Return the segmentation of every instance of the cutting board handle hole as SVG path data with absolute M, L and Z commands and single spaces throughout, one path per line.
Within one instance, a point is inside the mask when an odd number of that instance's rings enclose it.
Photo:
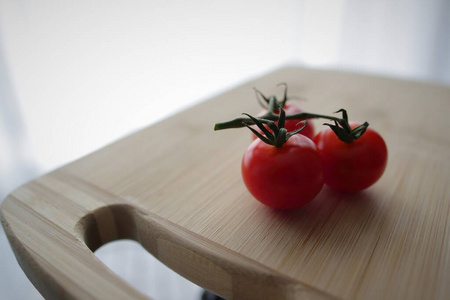
M 136 217 L 136 210 L 133 206 L 125 204 L 117 204 L 115 205 L 110 205 L 99 208 L 83 217 L 76 225 L 76 231 L 81 237 L 92 252 L 94 252 L 103 245 L 112 241 L 124 239 L 137 240 Z

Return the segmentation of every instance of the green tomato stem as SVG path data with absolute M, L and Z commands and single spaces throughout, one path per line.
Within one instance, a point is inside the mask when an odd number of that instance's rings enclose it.
M 255 125 L 254 121 L 249 118 L 244 117 L 240 117 L 230 121 L 218 123 L 215 124 L 214 129 L 215 131 L 234 128 L 239 128 L 246 127 L 246 125 Z M 337 117 L 324 115 L 305 112 L 290 115 L 286 115 L 286 120 L 315 119 L 319 118 L 331 120 L 339 123 L 343 121 L 343 119 Z M 275 121 L 278 120 L 278 116 L 270 111 L 267 113 L 257 118 L 262 119 Z

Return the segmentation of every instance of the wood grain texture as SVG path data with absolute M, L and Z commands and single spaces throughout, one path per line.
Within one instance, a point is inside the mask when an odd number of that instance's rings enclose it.
M 92 251 L 110 241 L 124 238 L 137 240 L 152 254 L 175 271 L 196 283 L 226 298 L 233 299 L 446 299 L 450 293 L 450 240 L 449 236 L 450 184 L 450 87 L 341 72 L 288 67 L 276 71 L 202 103 L 170 118 L 133 134 L 111 145 L 20 187 L 5 200 L 1 208 L 2 223 L 18 260 L 28 277 L 46 298 L 107 299 L 138 299 L 144 297 L 116 276 L 93 255 Z M 281 95 L 280 82 L 288 82 L 290 94 L 308 98 L 300 104 L 308 111 L 329 114 L 341 108 L 348 109 L 350 119 L 369 122 L 385 138 L 389 151 L 388 167 L 382 179 L 366 191 L 355 194 L 341 194 L 325 187 L 316 199 L 304 209 L 288 212 L 275 211 L 261 205 L 246 191 L 240 176 L 240 160 L 250 141 L 250 133 L 243 129 L 213 132 L 214 123 L 231 119 L 244 112 L 255 113 L 260 112 L 252 88 L 257 87 L 265 93 Z M 314 121 L 319 129 L 321 121 Z

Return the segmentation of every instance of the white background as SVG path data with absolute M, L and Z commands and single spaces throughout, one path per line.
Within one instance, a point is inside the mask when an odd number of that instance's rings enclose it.
M 17 186 L 167 116 L 252 78 L 288 64 L 300 64 L 311 67 L 347 69 L 410 79 L 450 84 L 450 0 L 408 0 L 264 1 L 60 1 L 0 0 L 0 201 Z M 100 249 L 96 254 L 112 268 L 142 291 L 159 299 L 197 299 L 201 291 L 161 267 L 136 244 L 125 242 Z M 0 289 L 7 299 L 40 299 L 39 295 L 23 274 L 13 256 L 2 230 L 0 230 Z

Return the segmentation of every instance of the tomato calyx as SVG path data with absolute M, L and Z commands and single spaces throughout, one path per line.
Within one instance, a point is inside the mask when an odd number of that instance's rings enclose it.
M 279 100 L 278 99 L 275 95 L 268 97 L 265 96 L 262 92 L 255 88 L 253 88 L 255 92 L 258 103 L 265 109 L 272 113 L 279 113 L 278 106 L 283 107 L 285 106 L 287 101 L 291 99 L 300 99 L 297 97 L 289 97 L 287 96 L 287 92 L 288 88 L 286 83 L 281 83 L 276 86 L 283 86 L 285 87 L 284 92 L 283 99 Z
M 334 120 L 334 124 L 324 123 L 323 125 L 329 126 L 330 128 L 336 135 L 340 140 L 346 143 L 351 143 L 355 140 L 361 137 L 365 132 L 369 125 L 369 123 L 365 122 L 352 130 L 350 126 L 348 120 L 348 115 L 345 109 L 341 109 L 335 112 L 336 113 L 342 112 L 342 119 Z
M 287 142 L 289 138 L 303 130 L 305 128 L 307 121 L 300 121 L 298 124 L 302 123 L 304 125 L 299 128 L 295 130 L 288 132 L 284 126 L 285 125 L 286 117 L 285 111 L 283 110 L 281 106 L 277 106 L 280 113 L 278 118 L 278 122 L 276 122 L 262 118 L 256 118 L 246 113 L 242 113 L 245 115 L 264 133 L 264 135 L 259 132 L 246 123 L 243 124 L 248 128 L 260 139 L 265 143 L 280 148 Z M 264 126 L 265 123 L 269 128 L 269 129 Z

